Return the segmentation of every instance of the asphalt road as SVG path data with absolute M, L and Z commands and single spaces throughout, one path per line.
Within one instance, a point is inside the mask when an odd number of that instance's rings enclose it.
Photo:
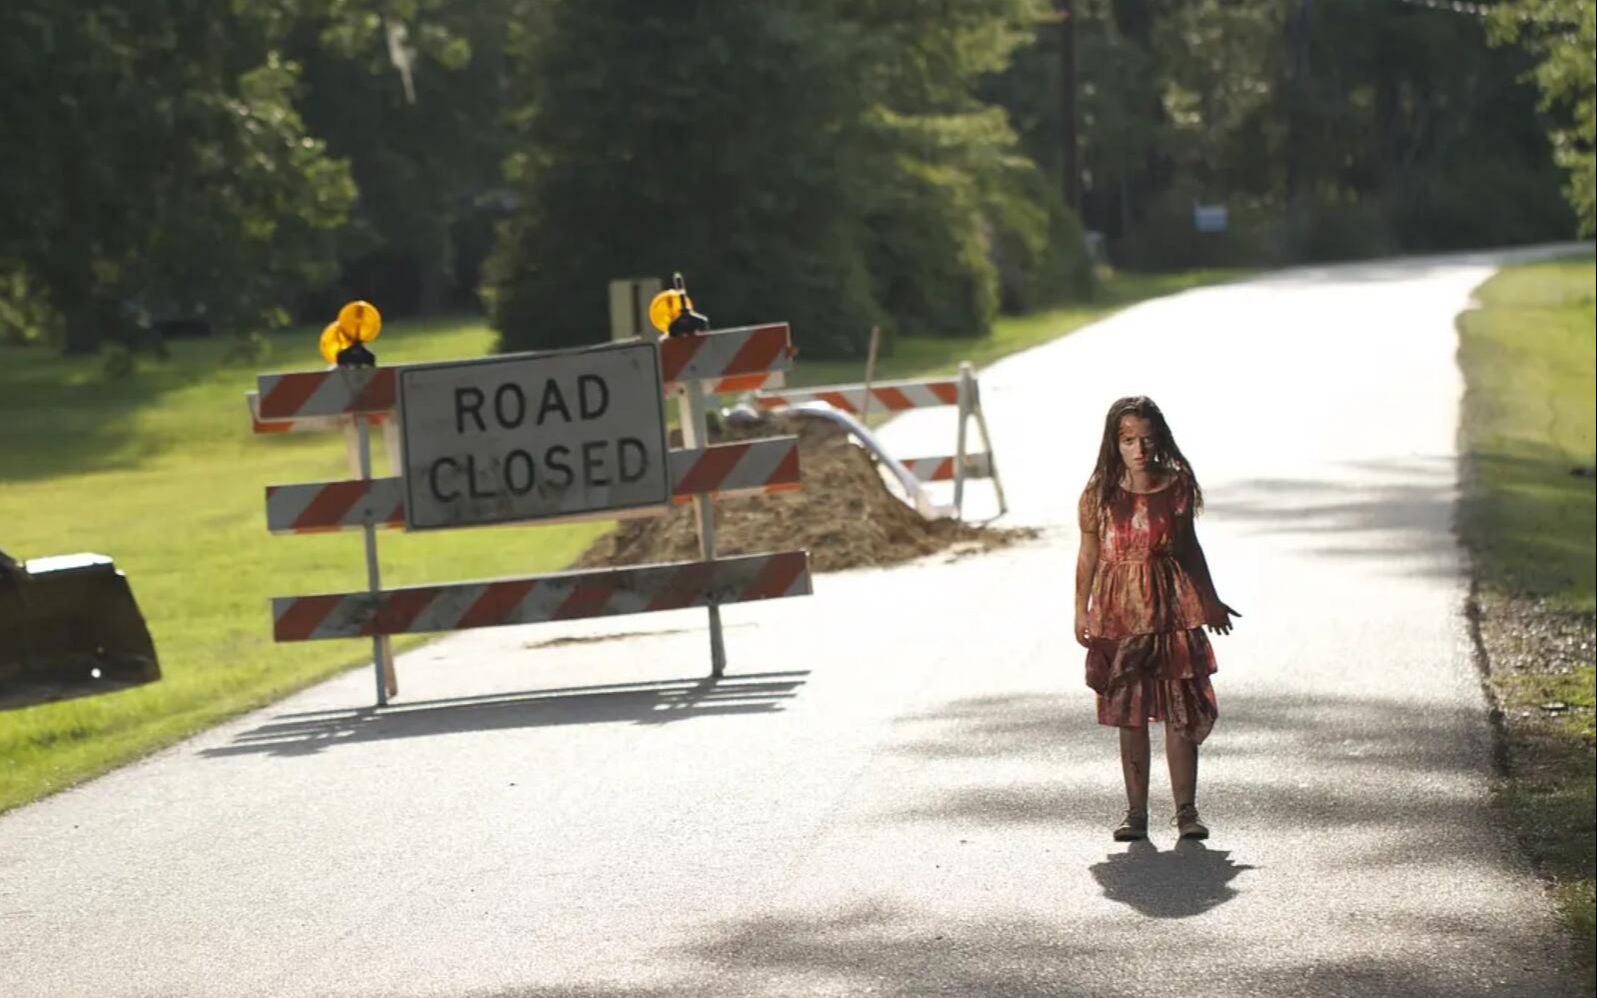
M 80 788 L 0 818 L 0 994 L 23 996 L 823 996 L 1528 996 L 1571 994 L 1562 941 L 1541 888 L 1489 812 L 1490 734 L 1464 616 L 1465 566 L 1452 534 L 1460 393 L 1453 320 L 1502 253 L 1295 271 L 1151 302 L 982 372 L 982 392 L 1015 522 L 1043 527 L 1039 540 L 999 552 L 818 577 L 815 597 L 726 609 L 730 677 L 710 684 L 702 611 L 459 634 L 400 659 L 401 701 L 372 711 L 370 670 L 356 671 Z M 1160 401 L 1209 498 L 1199 529 L 1223 596 L 1245 614 L 1233 636 L 1218 639 L 1220 720 L 1203 753 L 1199 800 L 1214 837 L 1179 849 L 1161 821 L 1143 849 L 1109 841 L 1122 805 L 1114 733 L 1095 724 L 1071 628 L 1075 498 L 1090 469 L 1107 404 L 1135 392 Z M 952 415 L 928 410 L 888 426 L 889 446 L 907 456 L 950 450 Z M 991 492 L 975 485 L 972 511 L 991 509 Z M 1169 786 L 1155 765 L 1156 820 Z

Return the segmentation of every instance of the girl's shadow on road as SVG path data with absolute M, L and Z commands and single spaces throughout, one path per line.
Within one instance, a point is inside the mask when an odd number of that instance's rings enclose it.
M 1238 892 L 1228 885 L 1235 876 L 1256 867 L 1232 863 L 1229 851 L 1211 851 L 1197 840 L 1180 840 L 1173 850 L 1161 852 L 1153 843 L 1145 840 L 1133 843 L 1125 853 L 1113 854 L 1089 869 L 1108 899 L 1125 904 L 1143 914 L 1155 918 L 1185 918 L 1203 913 L 1237 896 Z

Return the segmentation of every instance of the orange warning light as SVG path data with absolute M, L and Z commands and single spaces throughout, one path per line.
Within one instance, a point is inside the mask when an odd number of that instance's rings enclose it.
M 329 364 L 336 364 L 339 353 L 352 344 L 347 339 L 338 322 L 334 321 L 328 324 L 322 332 L 319 343 L 319 351 L 324 360 Z
M 343 331 L 348 339 L 346 345 L 352 345 L 356 342 L 368 343 L 378 338 L 382 324 L 381 314 L 375 306 L 363 300 L 358 300 L 346 304 L 338 313 L 337 324 Z
M 673 289 L 659 292 L 651 301 L 648 310 L 650 321 L 662 335 L 668 334 L 671 323 L 685 311 L 693 307 L 685 292 Z

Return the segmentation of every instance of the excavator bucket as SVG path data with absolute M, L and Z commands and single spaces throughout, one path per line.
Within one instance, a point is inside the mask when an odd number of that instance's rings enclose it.
M 160 679 L 156 649 L 124 575 L 106 555 L 82 553 L 14 562 L 1 558 L 0 571 L 0 711 L 121 690 Z

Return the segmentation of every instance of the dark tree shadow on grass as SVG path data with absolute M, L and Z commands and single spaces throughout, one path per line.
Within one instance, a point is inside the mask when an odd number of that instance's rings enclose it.
M 43 348 L 0 347 L 0 451 L 6 458 L 0 465 L 0 482 L 26 482 L 64 475 L 118 470 L 136 466 L 168 446 L 159 435 L 139 433 L 139 415 L 172 393 L 221 380 L 238 383 L 238 401 L 231 425 L 241 439 L 252 434 L 243 394 L 255 388 L 255 366 L 222 362 L 228 344 L 222 340 L 173 344 L 171 360 L 141 362 L 136 374 L 111 378 L 102 371 L 102 357 L 61 357 Z

